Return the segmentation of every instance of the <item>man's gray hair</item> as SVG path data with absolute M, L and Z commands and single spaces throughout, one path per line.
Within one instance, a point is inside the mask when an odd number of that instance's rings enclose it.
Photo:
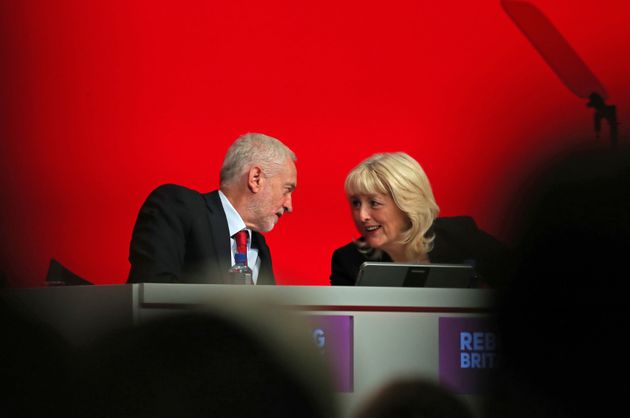
M 224 159 L 220 174 L 220 182 L 221 186 L 228 185 L 237 179 L 254 165 L 260 165 L 266 177 L 273 176 L 285 162 L 288 157 L 295 162 L 297 159 L 293 151 L 277 139 L 260 133 L 248 133 L 239 137 L 229 148 Z

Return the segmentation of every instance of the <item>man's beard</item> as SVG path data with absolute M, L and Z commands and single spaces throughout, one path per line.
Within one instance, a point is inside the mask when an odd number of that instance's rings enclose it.
M 276 214 L 268 215 L 269 209 L 265 201 L 265 196 L 261 196 L 260 198 L 255 198 L 250 201 L 248 207 L 249 211 L 253 216 L 254 223 L 257 231 L 262 232 L 267 232 L 271 231 L 274 227 L 276 222 Z

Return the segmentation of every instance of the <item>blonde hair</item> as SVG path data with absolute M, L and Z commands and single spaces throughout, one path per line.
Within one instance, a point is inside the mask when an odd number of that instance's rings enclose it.
M 345 190 L 347 195 L 380 193 L 390 195 L 398 207 L 408 218 L 410 226 L 401 236 L 400 243 L 406 246 L 406 254 L 411 260 L 432 250 L 434 236 L 427 234 L 439 212 L 439 208 L 435 200 L 430 183 L 424 171 L 418 162 L 406 153 L 400 152 L 393 153 L 379 153 L 372 156 L 362 162 L 349 172 L 345 182 Z M 375 257 L 380 257 L 380 253 L 361 243 L 359 246 L 362 251 Z

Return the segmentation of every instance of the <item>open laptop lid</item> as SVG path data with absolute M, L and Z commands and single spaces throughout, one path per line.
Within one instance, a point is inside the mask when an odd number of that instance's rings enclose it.
M 364 262 L 360 267 L 355 286 L 375 286 L 453 288 L 465 288 L 474 287 L 475 272 L 472 266 L 465 264 L 416 264 L 385 262 Z

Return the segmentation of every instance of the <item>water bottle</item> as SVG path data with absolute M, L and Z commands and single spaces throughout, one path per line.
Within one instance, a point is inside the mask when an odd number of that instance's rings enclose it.
M 246 284 L 253 285 L 253 276 L 251 268 L 247 264 L 247 255 L 244 253 L 235 253 L 234 257 L 235 263 L 228 271 L 230 278 L 230 283 L 235 284 Z

